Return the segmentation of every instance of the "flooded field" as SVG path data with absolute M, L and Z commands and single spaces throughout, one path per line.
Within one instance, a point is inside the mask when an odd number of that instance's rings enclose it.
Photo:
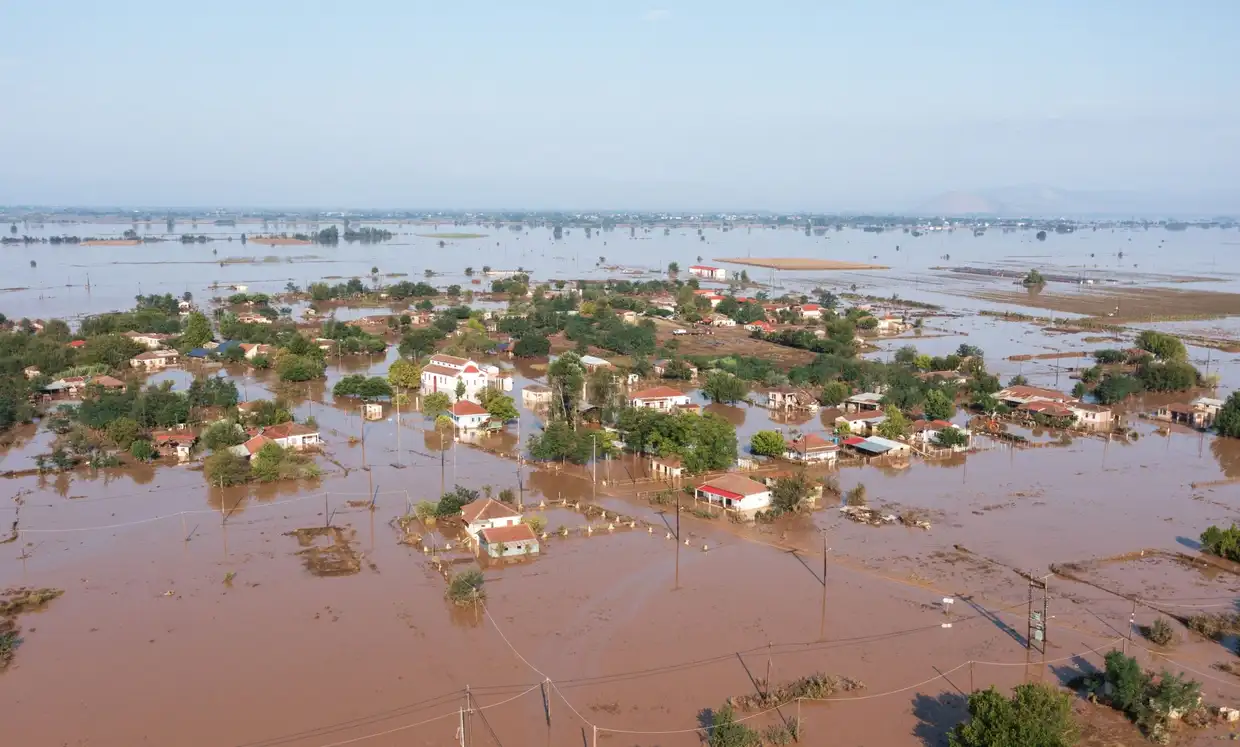
M 871 507 L 894 514 L 917 512 L 931 527 L 849 522 L 831 494 L 814 514 L 755 526 L 681 513 L 648 498 L 666 487 L 631 457 L 604 461 L 596 468 L 537 468 L 513 458 L 538 421 L 518 392 L 545 375 L 543 364 L 512 362 L 520 421 L 500 433 L 457 442 L 413 410 L 386 406 L 381 420 L 365 421 L 356 402 L 332 397 L 333 384 L 349 373 L 384 374 L 398 353 L 331 359 L 326 379 L 284 390 L 299 419 L 314 416 L 326 441 L 318 480 L 210 488 L 194 463 L 21 475 L 51 443 L 45 428 L 17 429 L 0 449 L 0 491 L 0 588 L 63 589 L 63 596 L 18 618 L 24 643 L 0 680 L 0 725 L 7 744 L 115 746 L 198 743 L 228 747 L 320 747 L 454 744 L 462 727 L 476 744 L 699 745 L 704 712 L 773 684 L 817 673 L 858 680 L 861 688 L 738 714 L 763 728 L 801 717 L 807 744 L 937 745 L 958 720 L 970 689 L 1040 679 L 1066 681 L 1121 646 L 1148 667 L 1190 672 L 1212 703 L 1240 706 L 1240 679 L 1215 667 L 1240 662 L 1235 652 L 1177 623 L 1178 643 L 1156 648 L 1136 629 L 1172 612 L 1234 609 L 1240 586 L 1236 575 L 1176 559 L 1196 556 L 1202 530 L 1240 520 L 1240 442 L 1153 424 L 1130 413 L 1131 438 L 1104 438 L 1024 429 L 1033 447 L 1015 448 L 980 436 L 977 451 L 940 460 L 891 460 L 837 470 L 842 491 L 864 483 Z M 599 265 L 621 261 L 652 279 L 703 254 L 769 256 L 885 264 L 892 269 L 770 273 L 776 287 L 810 292 L 815 286 L 942 305 L 920 329 L 876 341 L 879 360 L 906 344 L 942 356 L 966 343 L 982 347 L 993 374 L 1066 389 L 1084 361 L 1066 354 L 1126 345 L 1133 332 L 1070 331 L 976 314 L 1015 306 L 971 292 L 977 288 L 1010 290 L 1010 280 L 953 277 L 930 268 L 945 261 L 1059 268 L 1092 265 L 1216 277 L 1193 290 L 1240 291 L 1216 263 L 1234 232 L 1081 233 L 1036 241 L 1031 234 L 929 235 L 744 230 L 629 236 L 627 231 L 552 240 L 550 230 L 384 224 L 397 238 L 382 244 L 315 248 L 316 264 L 303 263 L 304 246 L 263 245 L 262 253 L 288 251 L 291 262 L 223 265 L 216 257 L 241 255 L 239 228 L 178 226 L 219 240 L 187 245 L 5 247 L 0 264 L 22 289 L 0 295 L 8 317 L 69 317 L 129 307 L 136 292 L 190 291 L 202 302 L 234 284 L 269 293 L 323 277 L 435 271 L 434 284 L 469 283 L 464 267 L 532 270 L 537 280 L 609 276 Z M 548 524 L 539 555 L 476 563 L 449 522 L 398 528 L 397 520 L 456 485 L 489 493 L 509 489 Z M 830 433 L 832 410 L 787 419 L 751 404 L 717 405 L 692 389 L 692 400 L 733 423 L 743 444 L 759 429 Z M 1049 576 L 1046 654 L 1027 651 L 1030 583 L 1063 564 L 1081 564 L 1071 578 Z M 477 566 L 485 573 L 486 603 L 458 606 L 447 600 L 445 575 Z M 1220 375 L 1222 398 L 1240 383 L 1237 355 L 1190 346 L 1193 362 Z M 1136 731 L 1083 702 L 1077 708 L 1105 744 L 1143 744 Z M 275 375 L 229 366 L 209 371 L 235 380 L 245 400 L 273 396 Z M 812 355 L 764 343 L 747 354 L 800 364 Z M 149 377 L 183 390 L 201 370 L 175 369 Z M 681 341 L 704 355 L 739 331 Z M 31 235 L 87 233 L 83 227 L 23 227 Z M 1213 742 L 1225 729 L 1188 733 L 1183 744 Z M 127 225 L 88 227 L 92 235 L 120 235 Z M 341 320 L 383 311 L 339 308 Z M 315 228 L 288 224 L 263 228 L 264 233 Z

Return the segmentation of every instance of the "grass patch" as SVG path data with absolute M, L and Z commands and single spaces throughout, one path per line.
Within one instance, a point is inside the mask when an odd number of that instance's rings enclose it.
M 740 710 L 750 711 L 771 709 L 802 698 L 809 699 L 821 699 L 843 692 L 850 692 L 864 688 L 864 684 L 859 681 L 849 678 L 818 673 L 787 682 L 772 688 L 765 680 L 759 678 L 756 682 L 758 693 L 733 697 L 728 699 L 728 705 Z

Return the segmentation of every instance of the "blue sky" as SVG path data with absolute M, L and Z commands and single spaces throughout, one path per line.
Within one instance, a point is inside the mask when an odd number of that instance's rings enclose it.
M 1078 190 L 1127 190 L 1175 198 L 1237 190 L 1240 144 L 1240 2 L 922 2 L 525 0 L 518 2 L 355 0 L 351 2 L 61 2 L 0 3 L 0 203 L 405 207 L 901 210 L 942 192 L 1037 183 Z

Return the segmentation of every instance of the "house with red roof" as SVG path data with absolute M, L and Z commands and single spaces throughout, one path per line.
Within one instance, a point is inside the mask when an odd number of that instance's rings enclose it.
M 156 448 L 169 451 L 175 454 L 180 462 L 190 459 L 193 445 L 198 440 L 196 434 L 191 431 L 173 431 L 161 430 L 152 433 L 151 439 Z
M 270 439 L 282 447 L 300 450 L 322 444 L 319 431 L 301 424 L 292 421 L 262 428 L 261 435 Z
M 455 427 L 464 430 L 473 430 L 483 427 L 490 418 L 488 411 L 479 405 L 467 399 L 461 399 L 452 405 L 449 411 L 449 415 Z
M 690 396 L 668 386 L 657 386 L 647 389 L 640 390 L 630 395 L 629 404 L 633 407 L 669 411 L 673 408 L 690 405 Z
M 243 443 L 230 448 L 229 451 L 236 455 L 249 459 L 259 452 L 266 444 L 275 443 L 274 439 L 261 435 L 255 435 Z
M 837 458 L 840 447 L 834 440 L 830 441 L 813 433 L 802 436 L 788 443 L 784 457 L 790 460 L 809 464 L 828 463 L 834 462 Z
M 799 312 L 802 317 L 806 319 L 820 319 L 822 314 L 822 307 L 818 304 L 807 303 L 794 307 L 795 310 Z
M 530 526 L 522 523 L 509 526 L 483 529 L 478 534 L 478 548 L 480 552 L 492 558 L 499 558 L 515 556 L 520 556 L 538 553 L 540 549 L 538 538 Z
M 421 393 L 424 395 L 435 392 L 442 392 L 457 400 L 458 384 L 464 384 L 464 393 L 461 398 L 477 402 L 483 389 L 487 387 L 488 377 L 476 361 L 444 354 L 437 354 L 430 357 L 421 374 Z
M 749 331 L 757 331 L 767 333 L 774 331 L 774 326 L 768 322 L 759 320 L 746 324 L 743 328 Z
M 729 473 L 700 485 L 694 490 L 696 498 L 725 508 L 748 512 L 768 508 L 771 502 L 771 491 L 767 486 L 739 474 Z

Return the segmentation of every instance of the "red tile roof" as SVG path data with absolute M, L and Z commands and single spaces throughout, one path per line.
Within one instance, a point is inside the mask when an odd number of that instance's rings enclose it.
M 817 435 L 812 434 L 805 434 L 800 438 L 793 440 L 789 445 L 792 449 L 801 453 L 834 450 L 839 449 L 836 444 L 829 442 Z
M 468 524 L 483 520 L 511 517 L 519 517 L 520 513 L 502 503 L 489 498 L 474 501 L 462 507 L 461 512 L 462 519 Z
M 451 378 L 457 377 L 462 372 L 458 369 L 455 369 L 431 363 L 423 367 L 422 374 L 428 373 L 442 375 Z
M 156 444 L 177 443 L 192 444 L 197 438 L 194 433 L 187 431 L 182 432 L 164 431 L 157 431 L 152 434 L 152 439 Z
M 841 442 L 845 445 L 852 446 L 862 443 L 866 441 L 866 439 L 858 436 L 854 436 L 845 439 Z
M 86 344 L 86 340 L 74 340 L 70 342 L 69 341 L 68 345 L 73 348 L 80 348 Z
M 769 491 L 768 487 L 751 479 L 738 474 L 726 474 L 718 478 L 701 484 L 697 488 L 711 492 L 729 493 L 741 496 L 749 496 L 764 493 Z
M 251 456 L 255 455 L 264 445 L 276 443 L 273 439 L 261 435 L 257 435 L 246 441 L 243 445 Z
M 682 392 L 667 386 L 658 386 L 639 391 L 631 395 L 629 399 L 661 399 L 684 396 Z
M 275 439 L 286 438 L 292 436 L 302 436 L 306 435 L 317 434 L 318 431 L 293 422 L 288 422 L 263 428 L 262 435 Z
M 471 362 L 467 359 L 445 354 L 437 354 L 430 357 L 430 363 L 432 364 L 439 363 L 460 366 L 464 366 Z
M 459 417 L 473 415 L 487 415 L 488 411 L 474 402 L 468 400 L 462 399 L 453 404 L 451 410 L 452 414 Z
M 536 541 L 537 538 L 532 528 L 528 524 L 519 523 L 511 526 L 496 527 L 483 529 L 480 533 L 483 544 L 512 543 L 526 541 Z

